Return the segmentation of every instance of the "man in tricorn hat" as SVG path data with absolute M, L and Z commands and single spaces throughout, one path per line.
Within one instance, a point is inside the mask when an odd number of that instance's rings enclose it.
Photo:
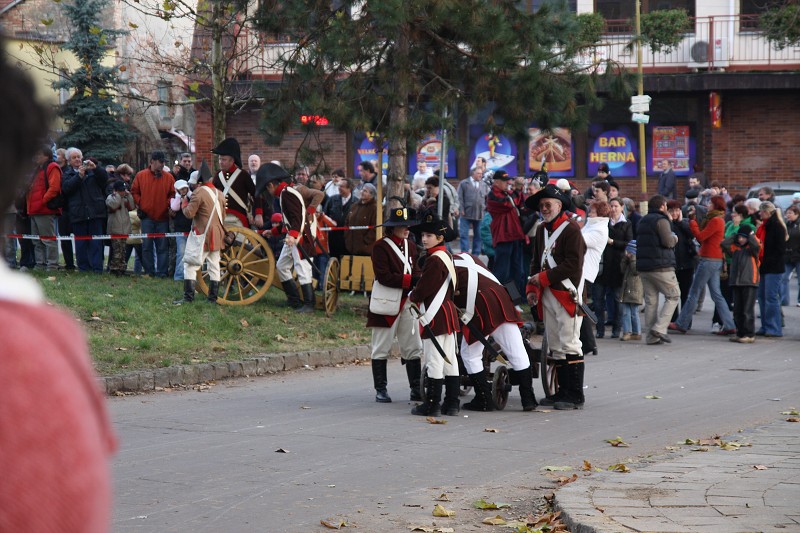
M 260 197 L 265 190 L 270 196 L 279 198 L 283 220 L 287 233 L 282 250 L 276 263 L 276 270 L 287 297 L 289 305 L 304 313 L 313 312 L 315 304 L 315 299 L 312 281 L 312 260 L 316 252 L 315 242 L 316 226 L 316 210 L 324 197 L 324 192 L 306 187 L 300 184 L 292 185 L 290 175 L 281 167 L 273 163 L 266 163 L 259 168 L 256 178 L 256 196 Z M 301 301 L 291 270 L 295 271 L 302 293 Z
M 556 186 L 549 184 L 526 200 L 526 206 L 532 210 L 541 212 L 543 220 L 535 235 L 533 255 L 526 291 L 530 305 L 538 305 L 540 316 L 544 317 L 546 337 L 556 365 L 559 388 L 555 396 L 542 400 L 541 405 L 552 405 L 558 410 L 581 409 L 584 404 L 583 384 L 584 364 L 580 333 L 582 318 L 578 305 L 582 303 L 583 281 L 583 264 L 586 247 L 578 224 L 569 217 L 564 208 L 568 201 Z
M 417 248 L 409 237 L 409 227 L 416 223 L 405 206 L 399 206 L 391 211 L 389 219 L 384 223 L 386 236 L 374 243 L 371 254 L 375 280 L 382 286 L 403 291 L 398 313 L 389 315 L 373 312 L 373 304 L 368 313 L 367 327 L 372 328 L 372 367 L 376 401 L 380 403 L 390 403 L 391 399 L 387 391 L 387 360 L 392 343 L 396 337 L 401 351 L 401 362 L 406 366 L 411 401 L 420 401 L 421 358 L 423 350 L 418 321 L 411 313 L 408 295 L 415 280 L 419 279 L 421 273 L 417 264 Z M 372 297 L 376 297 L 374 286 Z
M 247 170 L 242 167 L 239 142 L 234 138 L 230 137 L 223 140 L 211 152 L 218 155 L 220 171 L 213 179 L 214 186 L 224 194 L 227 204 L 227 212 L 225 224 L 229 226 L 249 227 L 253 225 L 258 228 L 263 227 L 263 206 L 261 200 L 258 200 L 255 194 L 255 185 Z

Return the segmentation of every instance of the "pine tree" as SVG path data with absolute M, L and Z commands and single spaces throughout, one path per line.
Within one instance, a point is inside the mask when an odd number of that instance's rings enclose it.
M 267 32 L 282 34 L 298 44 L 282 57 L 283 81 L 279 89 L 266 92 L 262 127 L 268 142 L 278 143 L 289 130 L 300 126 L 297 116 L 311 112 L 326 116 L 333 125 L 346 131 L 376 131 L 389 140 L 389 195 L 400 195 L 407 168 L 406 155 L 408 143 L 443 127 L 451 129 L 465 117 L 485 112 L 485 130 L 527 138 L 527 129 L 534 121 L 542 128 L 562 126 L 577 128 L 587 125 L 590 112 L 602 104 L 597 95 L 598 74 L 574 61 L 580 52 L 594 43 L 586 42 L 580 19 L 565 7 L 546 4 L 535 13 L 522 11 L 517 0 L 342 0 L 334 3 L 324 0 L 264 0 L 259 28 Z M 623 89 L 627 87 L 615 69 L 608 68 L 606 83 Z
M 75 71 L 65 73 L 61 79 L 53 84 L 55 89 L 67 89 L 72 95 L 59 110 L 58 114 L 65 120 L 67 131 L 60 139 L 60 145 L 78 147 L 87 155 L 93 156 L 104 162 L 116 162 L 124 152 L 126 143 L 132 136 L 126 124 L 121 120 L 122 106 L 115 101 L 114 96 L 120 81 L 115 68 L 101 64 L 113 48 L 114 42 L 122 31 L 102 27 L 104 14 L 109 6 L 109 0 L 76 0 L 72 2 L 63 2 L 62 7 L 70 23 L 70 35 L 64 47 L 75 55 L 80 65 Z

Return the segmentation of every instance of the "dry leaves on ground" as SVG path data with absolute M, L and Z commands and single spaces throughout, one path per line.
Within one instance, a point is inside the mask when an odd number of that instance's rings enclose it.
M 490 428 L 486 428 L 482 431 L 490 433 L 499 433 L 499 431 L 498 429 Z
M 579 478 L 577 474 L 574 474 L 570 477 L 565 477 L 563 476 L 556 479 L 557 483 L 562 486 L 575 481 Z
M 785 419 L 788 422 L 800 422 L 800 418 L 793 417 Z
M 614 439 L 606 439 L 606 442 L 610 444 L 615 447 L 630 447 L 628 446 L 630 445 L 623 441 L 621 437 L 618 436 Z
M 574 469 L 570 466 L 546 466 L 542 468 L 542 470 L 554 472 L 561 471 L 570 471 Z
M 626 473 L 630 472 L 630 470 L 625 464 L 621 463 L 617 463 L 608 467 L 609 472 L 610 471 L 614 471 L 619 472 Z
M 487 510 L 495 510 L 505 508 L 510 508 L 512 505 L 505 503 L 500 503 L 488 502 L 483 499 L 473 502 L 473 507 L 478 509 Z
M 432 515 L 438 517 L 452 517 L 456 515 L 455 511 L 449 510 L 439 504 L 436 504 L 432 512 Z
M 426 417 L 426 421 L 430 424 L 447 424 L 447 420 L 441 419 L 437 419 L 433 417 Z
M 321 525 L 331 529 L 340 529 L 349 525 L 343 520 L 333 520 L 328 519 L 328 520 L 320 520 Z
M 497 515 L 493 517 L 488 517 L 483 520 L 482 522 L 483 524 L 494 525 L 506 525 L 507 523 L 505 519 L 500 515 Z
M 434 498 L 434 501 L 451 501 L 446 493 L 443 493 L 438 496 L 439 497 Z
M 753 468 L 757 470 L 766 470 L 769 468 L 764 465 L 754 465 Z

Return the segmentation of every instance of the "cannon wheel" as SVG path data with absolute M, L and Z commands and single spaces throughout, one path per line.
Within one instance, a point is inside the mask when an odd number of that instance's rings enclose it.
M 546 396 L 552 396 L 557 392 L 558 388 L 557 376 L 555 368 L 555 362 L 550 356 L 550 352 L 547 340 L 547 335 L 542 335 L 542 345 L 540 353 L 540 372 L 543 388 Z
M 221 278 L 217 303 L 225 305 L 246 305 L 256 302 L 266 293 L 272 283 L 275 271 L 275 260 L 271 249 L 262 237 L 250 229 L 238 227 L 229 227 L 225 230 L 235 234 L 236 239 L 232 245 L 222 250 L 220 262 Z M 197 288 L 204 294 L 208 294 L 208 271 L 203 271 L 197 282 Z
M 340 267 L 339 260 L 334 257 L 329 258 L 323 281 L 323 306 L 327 317 L 331 317 L 336 311 L 338 303 L 340 272 Z
M 510 385 L 509 375 L 507 367 L 501 364 L 497 366 L 493 373 L 492 384 L 492 393 L 494 402 L 497 410 L 503 410 L 507 403 L 509 395 Z

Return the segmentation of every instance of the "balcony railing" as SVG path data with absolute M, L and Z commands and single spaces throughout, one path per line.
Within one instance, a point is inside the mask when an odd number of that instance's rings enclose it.
M 648 46 L 643 46 L 643 67 L 646 72 L 675 72 L 705 69 L 756 70 L 790 70 L 800 68 L 800 46 L 788 47 L 782 50 L 775 49 L 758 29 L 758 17 L 751 15 L 722 16 L 700 17 L 693 19 L 693 31 L 685 35 L 678 47 L 668 53 L 653 53 Z M 612 59 L 628 68 L 636 68 L 636 49 L 628 46 L 632 39 L 633 33 L 629 20 L 608 20 L 605 33 L 598 47 L 597 56 Z

